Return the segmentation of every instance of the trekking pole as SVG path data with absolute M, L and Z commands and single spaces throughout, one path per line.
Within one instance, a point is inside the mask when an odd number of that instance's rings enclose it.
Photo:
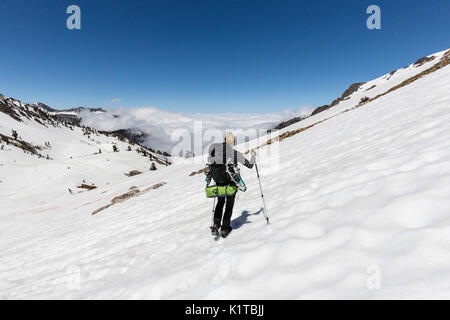
M 214 225 L 214 216 L 215 206 L 215 202 L 216 198 L 214 198 L 214 200 L 212 210 L 211 225 L 212 228 Z
M 267 224 L 269 224 L 269 219 L 266 208 L 263 192 L 261 184 L 260 179 L 258 168 L 256 161 L 255 159 L 255 166 L 257 175 L 260 188 L 261 192 L 262 202 L 263 200 L 264 213 L 265 219 L 266 217 Z

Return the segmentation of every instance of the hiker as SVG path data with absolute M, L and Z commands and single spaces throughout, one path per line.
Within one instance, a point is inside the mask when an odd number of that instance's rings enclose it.
M 209 149 L 209 153 L 208 162 L 211 175 L 217 186 L 237 186 L 230 174 L 234 174 L 236 171 L 238 162 L 250 169 L 254 167 L 256 153 L 252 148 L 251 152 L 252 156 L 250 161 L 247 160 L 242 153 L 234 149 L 236 138 L 232 133 L 228 132 L 225 137 L 225 142 L 212 144 Z M 237 188 L 232 188 L 236 191 L 231 195 L 219 196 L 214 211 L 214 221 L 211 229 L 212 235 L 218 235 L 219 229 L 221 228 L 222 237 L 226 237 L 232 231 L 231 223 L 231 219 Z M 223 215 L 223 208 L 225 205 L 225 212 Z

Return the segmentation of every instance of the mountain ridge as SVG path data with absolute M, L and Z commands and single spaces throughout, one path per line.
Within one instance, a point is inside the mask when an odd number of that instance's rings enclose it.
M 346 89 L 344 91 L 341 96 L 335 99 L 329 104 L 320 106 L 315 108 L 309 116 L 312 116 L 327 110 L 337 105 L 343 101 L 348 99 L 351 95 L 359 90 L 366 82 L 357 82 L 352 84 Z M 434 61 L 439 54 L 445 52 L 443 56 L 448 55 L 450 51 L 450 49 L 446 49 L 446 50 L 420 58 L 413 63 L 404 67 L 394 70 L 389 73 L 382 76 L 376 79 L 385 78 L 387 81 L 397 73 L 401 71 L 412 67 L 417 68 Z M 290 125 L 308 118 L 308 115 L 303 117 L 298 117 L 290 119 L 279 124 L 273 129 L 277 130 L 282 129 Z M 373 84 L 370 88 L 365 88 L 365 91 L 369 91 L 377 86 Z

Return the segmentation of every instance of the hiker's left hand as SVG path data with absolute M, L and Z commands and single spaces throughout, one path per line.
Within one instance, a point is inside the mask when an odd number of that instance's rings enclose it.
M 251 152 L 252 156 L 256 156 L 256 151 L 253 149 L 251 149 Z

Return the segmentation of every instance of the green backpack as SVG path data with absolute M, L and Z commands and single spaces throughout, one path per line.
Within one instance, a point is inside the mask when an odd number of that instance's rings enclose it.
M 236 186 L 228 185 L 226 186 L 208 186 L 205 188 L 206 192 L 206 197 L 209 198 L 222 197 L 230 196 L 235 195 L 238 189 Z
M 214 162 L 206 166 L 205 171 L 206 176 L 205 180 L 207 184 L 205 189 L 207 198 L 224 197 L 228 196 L 232 196 L 236 194 L 239 188 L 237 185 L 237 181 L 235 177 L 231 174 L 235 172 L 232 165 L 226 163 L 226 145 L 224 142 L 222 145 L 223 151 L 223 155 L 222 164 Z M 215 147 L 211 152 L 210 157 L 214 157 L 216 152 Z M 215 184 L 220 184 L 221 186 L 214 185 L 210 187 L 210 183 L 214 180 Z M 244 192 L 247 189 L 242 189 Z

